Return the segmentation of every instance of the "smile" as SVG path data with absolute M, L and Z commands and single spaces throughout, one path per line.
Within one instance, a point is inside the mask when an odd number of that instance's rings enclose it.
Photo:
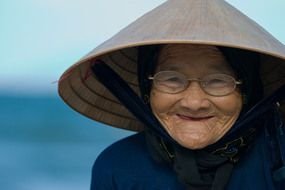
M 188 116 L 179 114 L 176 114 L 176 116 L 183 120 L 194 121 L 203 121 L 213 118 L 213 116 L 200 116 L 196 117 L 192 116 Z

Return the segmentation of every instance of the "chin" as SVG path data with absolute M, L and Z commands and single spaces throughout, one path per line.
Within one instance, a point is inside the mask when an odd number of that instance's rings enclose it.
M 202 149 L 208 146 L 210 144 L 204 145 L 206 144 L 192 144 L 186 143 L 188 144 L 184 143 L 178 143 L 185 148 L 193 150 L 197 150 Z
M 179 138 L 172 137 L 176 140 L 177 143 L 186 148 L 189 149 L 193 150 L 202 149 L 210 145 L 211 144 L 215 143 L 207 139 L 203 140 L 201 140 L 202 138 L 180 137 L 181 138 L 177 137 Z

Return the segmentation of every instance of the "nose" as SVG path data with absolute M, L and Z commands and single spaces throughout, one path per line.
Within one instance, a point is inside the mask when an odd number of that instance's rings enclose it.
M 193 111 L 195 111 L 209 107 L 210 103 L 208 99 L 208 96 L 203 90 L 197 81 L 192 81 L 186 89 L 182 92 L 181 105 L 184 107 Z

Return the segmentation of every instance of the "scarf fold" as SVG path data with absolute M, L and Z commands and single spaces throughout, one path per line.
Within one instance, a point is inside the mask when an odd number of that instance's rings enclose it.
M 269 111 L 274 103 L 283 100 L 285 96 L 285 84 L 269 97 L 265 98 L 258 103 L 239 119 L 230 132 L 217 143 L 208 147 L 207 150 L 190 150 L 182 147 L 172 139 L 163 127 L 161 127 L 149 108 L 126 83 L 125 81 L 101 60 L 96 60 L 92 66 L 92 70 L 98 80 L 116 96 L 128 110 L 136 116 L 146 127 L 146 136 L 149 150 L 153 158 L 157 161 L 165 163 L 173 168 L 181 182 L 185 184 L 188 190 L 223 190 L 225 187 L 230 177 L 234 164 L 245 151 L 255 138 L 251 134 L 247 136 L 251 125 L 257 131 L 264 127 L 252 124 L 257 120 L 262 120 L 262 115 Z M 232 160 L 230 158 L 238 158 Z M 245 146 L 240 146 L 245 143 Z M 216 150 L 216 153 L 211 152 Z
M 187 190 L 223 190 L 227 184 L 231 175 L 233 167 L 233 163 L 228 160 L 228 158 L 212 154 L 207 152 L 203 150 L 190 150 L 178 145 L 175 145 L 171 143 L 167 143 L 150 131 L 146 131 L 146 136 L 149 150 L 154 160 L 160 163 L 165 164 L 173 168 L 177 175 L 179 180 L 185 185 Z

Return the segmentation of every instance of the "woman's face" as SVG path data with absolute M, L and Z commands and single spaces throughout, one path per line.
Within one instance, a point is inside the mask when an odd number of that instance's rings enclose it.
M 218 141 L 233 125 L 237 119 L 242 108 L 242 100 L 241 95 L 238 89 L 225 96 L 212 96 L 204 92 L 198 82 L 192 81 L 188 87 L 184 91 L 174 94 L 165 93 L 160 91 L 153 87 L 151 90 L 150 102 L 152 110 L 155 115 L 172 138 L 176 140 L 180 144 L 185 147 L 191 149 L 198 149 L 203 148 Z M 158 63 L 155 72 L 164 71 L 175 71 L 181 73 L 190 78 L 200 78 L 207 75 L 220 73 L 230 75 L 235 77 L 234 71 L 230 67 L 220 51 L 214 46 L 190 45 L 182 45 L 175 44 L 163 46 L 158 59 Z

